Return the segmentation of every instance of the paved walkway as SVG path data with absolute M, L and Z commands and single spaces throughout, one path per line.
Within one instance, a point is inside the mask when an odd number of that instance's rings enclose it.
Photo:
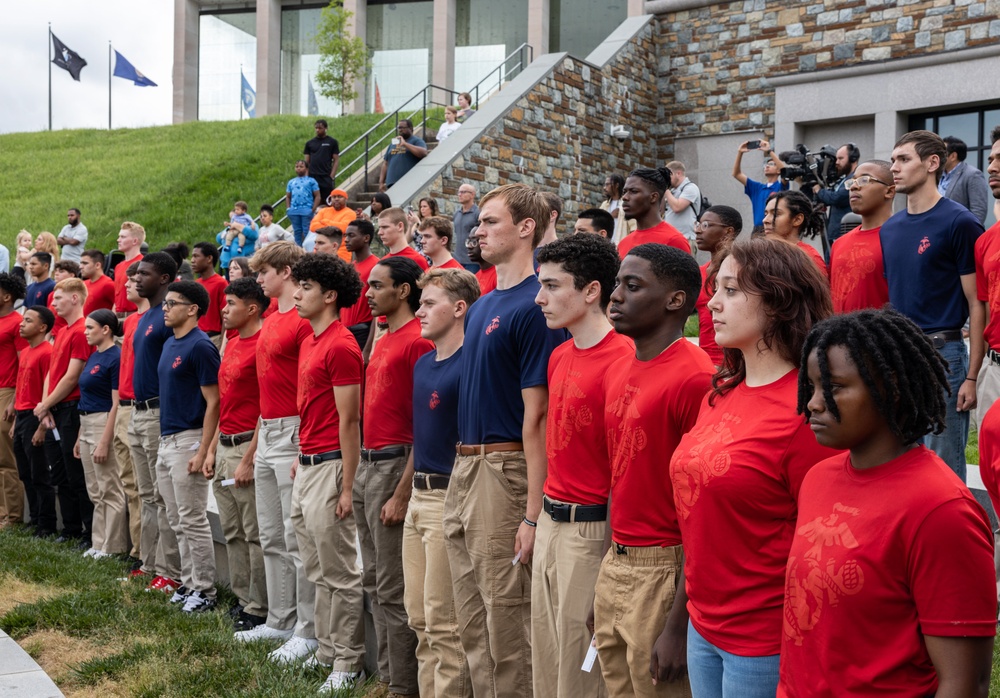
M 0 697 L 5 698 L 63 698 L 63 695 L 48 676 L 20 646 L 0 629 Z

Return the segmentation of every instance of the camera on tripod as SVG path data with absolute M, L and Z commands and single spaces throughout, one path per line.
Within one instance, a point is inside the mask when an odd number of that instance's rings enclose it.
M 813 185 L 818 184 L 824 188 L 833 188 L 839 177 L 836 166 L 837 149 L 827 144 L 822 146 L 816 153 L 811 152 L 802 144 L 798 144 L 795 150 L 781 154 L 781 159 L 787 165 L 780 170 L 780 176 L 786 180 L 801 179 L 802 190 L 809 191 Z

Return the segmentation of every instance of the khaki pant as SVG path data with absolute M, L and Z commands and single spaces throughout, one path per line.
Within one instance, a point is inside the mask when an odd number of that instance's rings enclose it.
M 129 446 L 128 428 L 130 423 L 133 407 L 126 405 L 119 405 L 116 417 L 114 436 L 114 449 L 118 467 L 119 478 L 122 483 L 127 502 L 128 524 L 131 546 L 130 555 L 134 558 L 140 558 L 140 549 L 142 522 L 142 507 L 136 482 L 136 477 Z
M 295 635 L 308 639 L 315 638 L 314 623 L 315 585 L 307 578 L 300 555 L 294 528 L 291 521 L 292 483 L 290 469 L 298 454 L 299 416 L 261 421 L 254 469 L 259 535 L 264 561 L 268 599 L 268 627 L 281 630 L 294 630 Z
M 473 678 L 475 694 L 518 697 L 532 695 L 530 625 L 531 565 L 513 564 L 515 537 L 524 515 L 527 497 L 527 468 L 524 453 L 519 451 L 457 457 L 446 498 L 443 523 L 452 568 L 454 592 L 462 625 L 460 630 Z M 485 634 L 479 625 L 480 608 L 485 609 Z
M 600 567 L 607 523 L 603 521 L 587 522 L 556 522 L 543 512 L 538 521 L 532 567 L 532 665 L 545 670 L 533 671 L 534 695 L 556 698 L 601 698 L 607 694 L 597 666 L 590 673 L 580 670 L 591 643 L 591 634 L 586 626 L 586 620 L 593 606 L 594 591 Z
M 299 465 L 292 489 L 291 517 L 298 543 L 303 566 L 308 578 L 315 586 L 315 635 L 318 642 L 317 657 L 322 663 L 332 665 L 332 670 L 354 672 L 362 669 L 364 654 L 364 605 L 361 575 L 357 565 L 357 526 L 353 515 L 340 519 L 335 514 L 342 489 L 343 463 L 341 459 L 313 465 Z
M 222 346 L 225 336 L 224 331 L 215 335 L 209 337 L 210 340 L 216 348 L 221 351 Z
M 976 387 L 977 399 L 977 405 L 974 416 L 977 428 L 988 410 L 1000 396 L 1000 366 L 993 363 L 988 355 L 986 356 L 977 377 Z
M 421 695 L 442 698 L 470 698 L 473 694 L 471 677 L 459 634 L 459 626 L 452 585 L 452 578 L 442 525 L 446 489 L 432 490 L 413 490 L 404 525 L 402 552 L 405 585 L 404 600 L 410 626 L 417 635 L 418 678 Z
M 95 462 L 93 454 L 102 436 L 110 413 L 93 413 L 80 416 L 79 448 L 89 497 L 94 504 L 91 547 L 109 554 L 121 554 L 128 550 L 126 531 L 126 500 L 123 486 L 118 473 L 119 469 L 113 444 L 108 444 L 107 458 L 103 464 Z
M 193 591 L 199 591 L 210 599 L 216 596 L 214 585 L 216 569 L 212 534 L 207 515 L 208 492 L 209 482 L 201 472 L 189 473 L 188 463 L 198 450 L 202 435 L 202 429 L 192 429 L 161 437 L 156 470 L 159 489 L 164 501 L 169 523 L 176 535 L 180 556 L 182 585 Z
M 417 694 L 419 689 L 417 677 L 417 637 L 409 626 L 404 603 L 404 587 L 402 553 L 403 525 L 385 526 L 380 519 L 382 508 L 392 495 L 401 478 L 407 459 L 406 456 L 374 462 L 361 459 L 353 488 L 353 501 L 363 562 L 362 577 L 364 588 L 370 598 L 379 651 L 378 664 L 380 680 L 389 682 L 390 691 L 404 695 Z
M 1 418 L 8 408 L 12 408 L 15 392 L 14 388 L 0 388 L 0 525 L 7 523 L 17 523 L 23 520 L 25 495 L 23 486 L 19 477 L 10 432 L 14 420 L 8 421 Z
M 136 477 L 136 483 L 142 505 L 140 551 L 143 571 L 175 580 L 181 576 L 181 564 L 177 538 L 169 522 L 163 497 L 160 492 L 156 471 L 158 456 L 160 431 L 159 422 L 159 408 L 145 410 L 133 409 L 128 434 L 131 455 Z
M 267 599 L 266 578 L 258 531 L 255 489 L 252 483 L 249 487 L 221 486 L 220 482 L 233 478 L 240 461 L 249 446 L 249 441 L 232 447 L 221 444 L 217 446 L 213 488 L 225 540 L 229 571 L 230 587 L 247 614 L 262 617 L 266 616 L 268 605 Z
M 667 547 L 629 547 L 626 554 L 618 554 L 614 543 L 602 562 L 595 590 L 595 632 L 602 674 L 610 697 L 621 698 L 626 696 L 649 697 L 690 698 L 691 690 L 687 677 L 680 681 L 653 685 L 649 670 L 653 644 L 662 631 L 675 597 L 677 580 L 681 569 L 683 556 L 681 546 Z

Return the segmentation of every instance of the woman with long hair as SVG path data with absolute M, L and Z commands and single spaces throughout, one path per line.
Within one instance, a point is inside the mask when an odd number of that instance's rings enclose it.
M 60 260 L 60 249 L 56 238 L 51 232 L 43 231 L 37 237 L 34 244 L 34 251 L 46 252 L 52 255 L 52 261 L 53 265 Z
M 821 235 L 825 229 L 825 218 L 821 207 L 817 206 L 801 191 L 785 190 L 770 194 L 765 205 L 765 215 L 763 220 L 764 236 L 770 239 L 783 240 L 798 247 L 808 254 L 824 274 L 828 276 L 827 266 L 822 256 L 813 246 L 803 241 L 802 237 L 815 238 Z
M 438 206 L 436 200 L 430 197 L 424 197 L 419 200 L 417 212 L 407 211 L 407 220 L 409 225 L 407 233 L 408 244 L 419 251 L 423 251 L 420 242 L 418 230 L 421 223 L 428 218 L 438 215 Z
M 837 451 L 819 446 L 797 408 L 798 366 L 806 336 L 814 323 L 833 314 L 827 280 L 803 252 L 782 241 L 758 238 L 736 243 L 719 253 L 715 292 L 708 306 L 712 313 L 716 342 L 724 351 L 724 359 L 694 428 L 682 438 L 670 462 L 670 475 L 684 549 L 684 586 L 679 588 L 690 614 L 687 642 L 688 669 L 694 698 L 773 698 L 777 687 L 785 569 L 793 533 L 798 489 L 808 469 Z

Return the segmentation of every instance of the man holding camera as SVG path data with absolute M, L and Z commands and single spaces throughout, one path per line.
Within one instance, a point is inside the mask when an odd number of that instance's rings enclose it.
M 860 151 L 854 143 L 848 143 L 837 149 L 835 164 L 839 178 L 833 187 L 828 189 L 817 183 L 813 185 L 813 192 L 817 200 L 827 206 L 829 210 L 829 214 L 827 226 L 827 239 L 831 245 L 841 234 L 841 220 L 847 213 L 851 212 L 849 198 L 850 194 L 845 185 L 846 180 L 852 177 L 860 159 Z
M 763 230 L 763 223 L 766 201 L 771 194 L 788 188 L 788 184 L 779 178 L 780 171 L 785 165 L 771 149 L 770 142 L 766 140 L 744 141 L 739 147 L 731 176 L 744 186 L 744 192 L 750 200 L 753 208 L 753 234 L 761 234 Z M 765 182 L 754 181 L 742 172 L 742 155 L 752 150 L 760 150 L 765 156 L 764 171 Z
M 665 166 L 671 171 L 670 187 L 665 191 L 663 201 L 663 220 L 677 229 L 693 244 L 695 238 L 694 226 L 701 212 L 701 193 L 699 187 L 686 176 L 685 165 L 679 161 L 672 161 Z

